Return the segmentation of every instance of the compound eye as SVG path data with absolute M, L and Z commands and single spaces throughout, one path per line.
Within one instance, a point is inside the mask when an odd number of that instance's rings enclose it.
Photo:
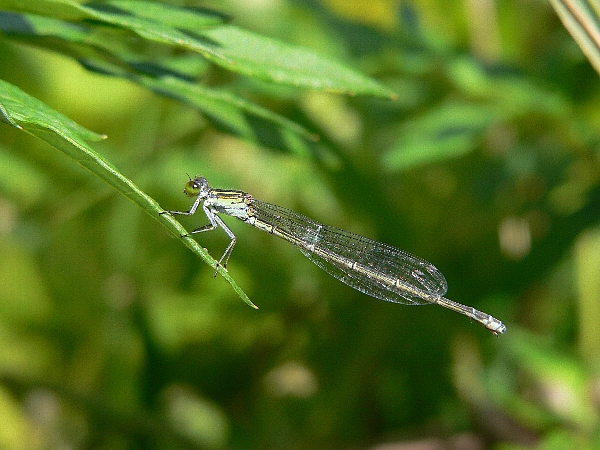
M 199 195 L 200 191 L 201 188 L 199 183 L 198 182 L 194 180 L 190 180 L 185 184 L 184 189 L 183 191 L 186 196 L 191 197 L 195 197 Z

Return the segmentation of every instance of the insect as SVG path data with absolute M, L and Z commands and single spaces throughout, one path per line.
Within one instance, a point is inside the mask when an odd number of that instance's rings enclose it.
M 231 216 L 257 228 L 279 237 L 293 244 L 307 257 L 319 267 L 342 282 L 368 295 L 382 300 L 409 305 L 437 304 L 469 317 L 496 335 L 504 333 L 506 328 L 502 322 L 488 314 L 445 298 L 447 283 L 442 273 L 433 265 L 425 260 L 392 246 L 346 231 L 325 225 L 292 210 L 255 199 L 248 193 L 238 190 L 213 189 L 204 177 L 195 177 L 185 184 L 184 193 L 195 201 L 188 211 L 164 210 L 164 214 L 193 216 L 200 204 L 210 223 L 193 230 L 191 234 L 222 228 L 231 240 L 216 265 L 226 266 L 237 239 L 218 214 Z

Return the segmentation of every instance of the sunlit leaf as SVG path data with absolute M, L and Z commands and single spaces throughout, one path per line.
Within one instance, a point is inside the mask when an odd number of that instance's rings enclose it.
M 177 236 L 186 234 L 185 230 L 178 222 L 168 215 L 159 215 L 163 210 L 157 202 L 142 191 L 130 180 L 122 174 L 111 164 L 88 145 L 87 141 L 101 140 L 106 137 L 88 130 L 7 82 L 0 80 L 0 119 L 41 139 L 58 149 L 62 151 L 81 165 L 105 181 L 134 202 L 149 214 L 168 228 L 170 232 Z M 217 262 L 191 238 L 185 238 L 183 242 L 208 264 L 215 268 Z M 246 303 L 256 308 L 246 295 L 235 283 L 225 269 L 219 267 L 219 271 Z
M 580 0 L 569 1 L 561 0 L 549 0 L 564 25 L 571 34 L 597 72 L 600 73 L 600 8 L 597 3 Z M 591 5 L 595 4 L 595 8 Z
M 353 95 L 369 95 L 394 99 L 395 94 L 375 81 L 339 63 L 318 55 L 306 49 L 253 33 L 231 25 L 206 22 L 209 26 L 194 28 L 190 31 L 192 21 L 190 14 L 205 15 L 199 11 L 146 2 L 116 2 L 79 4 L 73 1 L 63 0 L 36 2 L 9 0 L 0 0 L 0 7 L 18 11 L 45 14 L 67 19 L 90 19 L 123 28 L 149 40 L 198 52 L 214 63 L 234 72 L 272 82 Z M 187 29 L 173 26 L 183 14 L 186 18 L 183 22 Z M 205 22 L 200 17 L 198 24 Z
M 107 75 L 124 78 L 151 89 L 161 95 L 166 95 L 184 102 L 202 112 L 220 127 L 257 145 L 280 150 L 287 150 L 294 148 L 290 134 L 296 133 L 308 140 L 316 140 L 317 136 L 290 120 L 269 110 L 222 89 L 218 90 L 194 82 L 192 77 L 198 72 L 198 62 L 203 60 L 197 55 L 195 60 L 185 57 L 162 58 L 156 62 L 144 55 L 135 54 L 125 49 L 112 48 L 105 35 L 98 35 L 88 26 L 70 23 L 41 16 L 0 12 L 0 29 L 14 38 L 24 39 L 29 44 L 69 53 L 88 69 Z M 68 47 L 69 43 L 78 45 Z

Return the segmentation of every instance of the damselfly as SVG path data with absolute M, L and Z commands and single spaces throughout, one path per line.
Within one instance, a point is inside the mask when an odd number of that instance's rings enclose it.
M 382 300 L 409 305 L 437 304 L 467 316 L 479 323 L 497 336 L 507 329 L 502 322 L 488 314 L 445 298 L 447 283 L 442 273 L 432 264 L 395 247 L 369 239 L 359 235 L 322 224 L 292 210 L 257 200 L 246 192 L 235 190 L 212 189 L 204 177 L 196 177 L 185 184 L 184 193 L 189 197 L 196 197 L 189 211 L 163 211 L 172 215 L 193 215 L 201 204 L 209 222 L 188 234 L 193 234 L 222 228 L 231 240 L 217 264 L 225 268 L 236 242 L 236 237 L 220 217 L 219 213 L 234 217 L 248 224 L 277 236 L 293 244 L 307 257 L 323 270 L 344 283 L 368 295 Z

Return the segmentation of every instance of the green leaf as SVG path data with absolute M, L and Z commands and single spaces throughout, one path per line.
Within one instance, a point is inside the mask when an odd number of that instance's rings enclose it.
M 87 59 L 84 66 L 100 71 L 105 74 L 126 78 L 161 95 L 171 97 L 183 102 L 203 113 L 220 127 L 257 145 L 280 150 L 292 150 L 298 147 L 293 144 L 295 134 L 311 141 L 318 141 L 318 135 L 310 132 L 303 127 L 288 119 L 269 110 L 224 90 L 212 89 L 169 74 L 168 70 L 157 66 L 151 68 L 158 76 L 150 76 L 139 73 L 122 71 L 119 67 L 104 61 L 93 62 Z M 144 63 L 135 65 L 143 70 Z
M 396 94 L 373 80 L 338 63 L 324 58 L 303 48 L 290 45 L 243 30 L 230 25 L 203 30 L 201 34 L 214 44 L 212 48 L 223 56 L 223 60 L 216 62 L 232 71 L 270 81 L 314 89 L 353 95 L 370 95 L 387 98 L 395 98 Z
M 190 61 L 189 54 L 169 59 L 162 58 L 156 63 L 145 56 L 132 53 L 128 50 L 111 48 L 111 43 L 105 34 L 98 35 L 89 27 L 36 15 L 0 12 L 0 29 L 14 38 L 25 38 L 27 43 L 59 51 L 67 51 L 88 69 L 107 75 L 124 78 L 150 89 L 161 95 L 166 95 L 184 102 L 202 112 L 222 128 L 255 144 L 280 150 L 293 149 L 291 133 L 295 133 L 309 140 L 317 140 L 318 136 L 290 120 L 269 110 L 226 91 L 209 88 L 190 81 L 189 77 L 198 72 L 198 61 L 202 59 L 195 55 L 195 60 Z
M 597 2 L 593 2 L 596 7 L 595 10 L 587 1 L 577 0 L 570 1 L 558 0 L 550 0 L 551 4 L 557 13 L 563 24 L 571 34 L 596 71 L 600 74 L 600 21 L 599 17 L 600 11 Z
M 318 139 L 317 135 L 311 133 L 299 125 L 267 109 L 236 96 L 226 91 L 222 91 L 187 82 L 175 77 L 167 76 L 156 78 L 144 76 L 136 76 L 135 81 L 140 84 L 164 95 L 168 95 L 185 102 L 203 112 L 210 118 L 225 126 L 230 131 L 256 144 L 277 149 L 287 149 L 292 138 L 289 134 L 294 133 L 314 141 Z
M 590 377 L 586 366 L 569 355 L 559 353 L 555 348 L 551 348 L 544 340 L 530 333 L 516 329 L 506 343 L 506 350 L 521 368 L 524 373 L 538 384 L 548 389 L 552 392 L 560 392 L 564 397 L 570 399 L 566 408 L 562 402 L 548 402 L 547 407 L 555 414 L 568 422 L 576 425 L 585 430 L 590 430 L 596 427 L 598 420 L 598 413 L 594 403 L 589 394 Z
M 115 11 L 118 13 L 126 12 L 136 17 L 147 19 L 182 30 L 197 31 L 201 28 L 215 26 L 225 22 L 230 19 L 225 15 L 217 12 L 202 8 L 190 7 L 179 7 L 167 4 L 143 1 L 117 0 L 108 0 L 110 1 L 95 2 L 87 3 L 88 6 L 107 11 Z
M 479 142 L 481 133 L 492 125 L 494 121 L 498 119 L 498 115 L 495 109 L 487 105 L 463 103 L 446 103 L 415 119 L 404 123 L 399 133 L 400 138 L 394 145 L 383 157 L 382 163 L 389 170 L 404 170 L 418 166 L 460 156 L 472 151 Z
M 47 129 L 57 134 L 65 141 L 72 142 L 87 140 L 99 141 L 107 137 L 90 131 L 63 115 L 57 112 L 42 102 L 28 95 L 15 86 L 0 79 L 0 112 L 2 112 L 1 120 L 25 131 L 30 131 L 31 127 Z
M 104 3 L 79 4 L 68 0 L 45 0 L 41 2 L 33 2 L 13 0 L 0 0 L 0 6 L 18 11 L 42 14 L 72 20 L 90 19 L 123 28 L 149 40 L 198 52 L 212 62 L 233 72 L 273 82 L 314 89 L 353 95 L 369 95 L 387 98 L 396 98 L 395 93 L 369 78 L 341 64 L 320 56 L 306 49 L 255 34 L 232 25 L 215 25 L 216 21 L 210 22 L 210 26 L 189 27 L 194 21 L 189 14 L 199 14 L 198 24 L 204 23 L 205 15 L 196 10 L 183 10 L 177 7 L 141 1 L 131 2 L 115 1 Z M 183 23 L 188 29 L 183 31 L 176 21 L 184 15 Z
M 81 20 L 86 17 L 81 11 L 78 3 L 72 0 L 37 0 L 33 1 L 29 0 L 0 0 L 0 8 L 6 10 L 21 11 L 50 16 L 67 20 Z
M 142 191 L 130 180 L 124 176 L 113 166 L 90 147 L 86 141 L 96 141 L 107 137 L 88 130 L 7 82 L 0 80 L 0 119 L 41 139 L 68 155 L 78 163 L 105 181 L 134 202 L 154 218 L 159 221 L 173 234 L 179 237 L 188 233 L 173 217 L 159 214 L 164 211 L 157 202 Z M 216 267 L 217 263 L 194 239 L 188 237 L 181 240 L 193 251 L 212 267 Z M 256 308 L 244 292 L 237 285 L 225 269 L 219 267 L 219 271 L 243 300 L 249 305 Z

